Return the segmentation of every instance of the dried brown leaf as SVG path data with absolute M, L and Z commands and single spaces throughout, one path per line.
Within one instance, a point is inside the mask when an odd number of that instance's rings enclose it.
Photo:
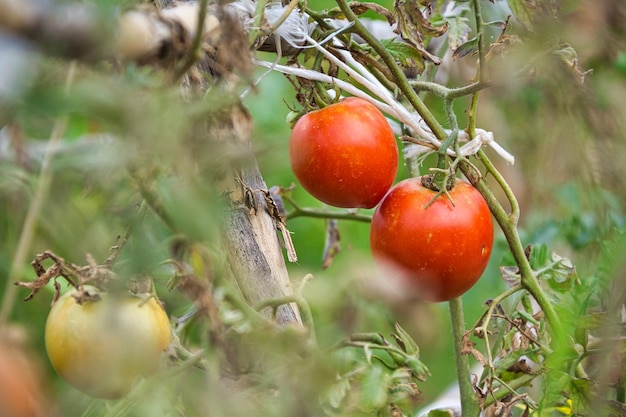
M 441 59 L 427 50 L 423 42 L 423 36 L 430 36 L 437 37 L 443 35 L 449 29 L 447 24 L 440 26 L 433 26 L 424 15 L 417 2 L 409 0 L 396 0 L 394 7 L 394 11 L 397 22 L 397 27 L 394 31 L 404 40 L 419 51 L 423 58 L 438 65 L 441 63 Z
M 368 11 L 372 11 L 380 15 L 384 16 L 390 25 L 395 24 L 395 19 L 391 12 L 385 7 L 375 3 L 371 2 L 351 2 L 349 5 L 350 9 L 357 15 L 363 14 Z

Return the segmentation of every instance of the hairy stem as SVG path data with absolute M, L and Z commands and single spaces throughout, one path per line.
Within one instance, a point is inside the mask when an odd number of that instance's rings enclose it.
M 440 84 L 432 82 L 417 80 L 412 80 L 408 83 L 416 90 L 430 92 L 444 99 L 454 99 L 476 93 L 490 86 L 490 83 L 486 82 L 475 82 L 462 87 L 453 88 L 449 88 Z
M 491 161 L 483 150 L 479 150 L 477 156 L 486 168 L 488 173 L 491 174 L 503 191 L 511 207 L 511 210 L 508 216 L 513 225 L 517 225 L 520 217 L 520 208 L 519 203 L 513 191 L 506 181 L 502 174 L 497 170 Z
M 482 17 L 482 11 L 481 7 L 480 0 L 472 0 L 474 13 L 475 22 L 477 30 L 478 48 L 479 62 L 478 75 L 477 79 L 481 82 L 486 79 L 485 51 L 484 23 Z
M 372 216 L 367 214 L 359 213 L 355 211 L 340 211 L 302 207 L 297 204 L 290 196 L 283 196 L 283 199 L 290 203 L 293 207 L 293 210 L 286 215 L 287 220 L 291 220 L 300 217 L 307 217 L 325 219 L 348 220 L 352 220 L 371 224 Z
M 541 288 L 526 256 L 516 225 L 511 219 L 491 190 L 482 179 L 475 184 L 475 186 L 485 199 L 493 215 L 504 234 L 509 246 L 511 252 L 520 271 L 522 286 L 531 294 L 545 314 L 547 320 L 556 335 L 555 340 L 563 333 L 563 329 L 555 309 L 545 293 Z M 468 162 L 460 163 L 460 167 L 464 174 L 469 175 L 473 174 L 473 168 Z
M 477 398 L 475 394 L 472 386 L 469 362 L 468 356 L 461 353 L 463 348 L 462 341 L 465 330 L 462 302 L 460 296 L 449 302 L 454 344 L 454 350 L 457 372 L 457 377 L 460 389 L 462 414 L 463 417 L 477 417 L 480 411 Z
M 422 117 L 433 133 L 440 141 L 444 141 L 448 135 L 443 128 L 423 102 L 409 83 L 406 77 L 389 52 L 380 42 L 380 41 L 369 32 L 351 9 L 345 0 L 337 0 L 337 3 L 348 20 L 354 24 L 352 30 L 364 39 L 366 43 L 372 47 L 379 55 L 385 64 L 389 69 L 400 91 L 404 94 L 411 105 L 419 114 Z

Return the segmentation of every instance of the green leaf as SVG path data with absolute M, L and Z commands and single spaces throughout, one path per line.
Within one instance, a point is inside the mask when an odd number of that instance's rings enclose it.
M 579 282 L 578 274 L 577 274 L 576 269 L 571 260 L 553 253 L 550 262 L 551 267 L 540 274 L 539 277 L 545 279 L 552 289 L 562 292 L 568 291 Z
M 532 23 L 533 19 L 530 10 L 527 8 L 525 0 L 508 0 L 508 5 L 517 21 L 528 31 L 532 31 L 533 24 Z
M 334 408 L 339 408 L 341 405 L 341 403 L 346 396 L 350 389 L 351 385 L 349 378 L 345 377 L 341 377 L 335 384 L 331 386 L 327 396 L 327 400 L 329 405 Z
M 523 26 L 525 30 L 532 32 L 535 19 L 540 19 L 546 16 L 550 16 L 556 19 L 558 7 L 556 0 L 508 0 L 508 4 L 516 20 Z
M 388 392 L 390 381 L 389 375 L 385 373 L 383 368 L 374 364 L 364 376 L 361 383 L 360 405 L 363 410 L 368 412 L 372 412 L 380 409 L 387 405 L 388 399 Z
M 453 58 L 456 59 L 464 57 L 470 54 L 475 53 L 478 49 L 478 38 L 472 38 L 455 49 L 453 53 Z
M 528 293 L 526 293 L 522 296 L 521 301 L 521 303 L 523 307 L 525 312 L 532 314 L 534 312 L 534 308 L 532 302 Z
M 450 417 L 454 415 L 452 411 L 448 410 L 432 410 L 428 413 L 428 417 Z
M 548 247 L 544 243 L 539 245 L 533 245 L 531 249 L 529 260 L 531 267 L 536 270 L 547 265 L 548 263 Z
M 424 44 L 424 36 L 428 36 L 437 37 L 443 35 L 448 29 L 448 24 L 436 26 L 432 24 L 423 14 L 418 3 L 414 0 L 396 0 L 394 6 L 394 12 L 397 23 L 397 27 L 394 31 L 404 40 L 419 51 L 420 55 L 425 59 L 438 65 L 442 62 L 439 57 L 428 52 Z
M 400 65 L 405 68 L 415 68 L 419 74 L 425 69 L 424 60 L 419 50 L 405 42 L 398 41 L 395 39 L 382 39 L 380 42 Z M 363 49 L 367 51 L 373 52 L 372 48 L 368 46 L 364 46 Z
M 425 381 L 430 374 L 429 370 L 418 358 L 414 357 L 410 357 L 405 361 L 405 365 L 410 368 L 415 378 L 421 381 Z
M 448 43 L 449 47 L 452 51 L 456 51 L 461 45 L 468 41 L 468 36 L 471 31 L 469 24 L 469 19 L 465 17 L 461 16 L 455 16 L 451 18 L 444 18 L 448 25 Z
M 522 310 L 519 310 L 513 313 L 513 317 L 520 317 L 524 319 L 526 321 L 532 323 L 536 325 L 538 324 L 537 320 L 534 318 L 532 314 L 526 311 Z
M 418 357 L 420 352 L 418 346 L 411 336 L 401 327 L 399 323 L 396 323 L 395 326 L 396 332 L 395 336 L 397 341 L 402 346 L 400 346 L 405 353 Z

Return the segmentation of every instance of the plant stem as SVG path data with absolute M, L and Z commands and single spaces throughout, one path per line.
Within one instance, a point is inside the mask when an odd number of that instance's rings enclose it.
M 475 82 L 465 86 L 454 88 L 449 88 L 437 83 L 418 80 L 410 80 L 409 83 L 415 90 L 422 91 L 428 91 L 444 99 L 453 99 L 476 93 L 479 91 L 489 87 L 491 83 L 485 82 Z
M 455 361 L 456 359 L 457 377 L 460 389 L 462 417 L 474 417 L 478 416 L 480 411 L 477 398 L 475 394 L 472 386 L 468 356 L 461 353 L 463 348 L 462 341 L 465 331 L 465 327 L 462 302 L 460 296 L 449 302 L 451 321 L 453 334 Z
M 201 48 L 201 45 L 205 35 L 204 30 L 208 6 L 208 0 L 200 0 L 199 5 L 198 18 L 196 28 L 196 32 L 194 35 L 191 46 L 184 62 L 176 71 L 174 77 L 174 81 L 178 80 L 187 73 L 187 72 L 194 64 L 198 60 Z
M 479 62 L 478 71 L 478 79 L 480 83 L 485 79 L 486 70 L 485 59 L 484 29 L 484 27 L 482 16 L 482 11 L 480 3 L 480 0 L 472 0 L 474 12 L 475 22 L 477 31 L 478 47 Z
M 65 133 L 67 126 L 67 117 L 62 117 L 55 122 L 52 130 L 47 147 L 41 166 L 38 180 L 31 203 L 28 208 L 17 246 L 9 270 L 4 293 L 0 308 L 0 327 L 7 323 L 15 303 L 17 288 L 13 283 L 13 278 L 23 266 L 26 260 L 27 253 L 30 249 L 35 229 L 40 213 L 49 191 L 53 174 L 51 164 L 57 146 Z M 69 67 L 65 85 L 65 93 L 68 93 L 70 87 L 73 81 L 76 67 L 75 62 L 72 62 Z
M 486 397 L 484 402 L 483 407 L 486 408 L 496 403 L 496 401 L 500 400 L 507 396 L 512 394 L 516 390 L 525 386 L 529 384 L 536 378 L 542 374 L 538 373 L 536 374 L 525 374 L 507 383 L 506 386 L 507 389 L 500 389 L 496 390 Z
M 563 329 L 555 309 L 545 293 L 541 288 L 527 258 L 516 226 L 490 189 L 482 179 L 474 185 L 485 199 L 493 215 L 504 234 L 509 246 L 511 252 L 520 271 L 522 285 L 534 298 L 544 313 L 549 324 L 553 330 L 556 336 L 553 340 L 558 340 L 559 336 L 563 334 Z M 459 165 L 463 173 L 467 175 L 471 175 L 473 171 L 473 167 L 466 161 Z
M 440 141 L 444 141 L 448 135 L 440 124 L 411 86 L 406 77 L 389 52 L 380 42 L 380 41 L 369 32 L 351 9 L 345 0 L 337 0 L 337 3 L 348 20 L 354 24 L 352 30 L 364 39 L 366 43 L 372 47 L 379 55 L 385 64 L 389 69 L 399 89 L 405 96 L 414 109 L 418 112 L 433 133 Z
M 497 170 L 491 161 L 487 156 L 485 152 L 482 149 L 476 154 L 486 168 L 488 173 L 492 175 L 503 191 L 511 207 L 511 210 L 508 216 L 513 225 L 517 225 L 520 217 L 520 208 L 519 203 L 513 191 L 506 181 L 502 174 Z
M 290 220 L 300 217 L 308 217 L 326 219 L 332 219 L 341 220 L 339 219 L 351 220 L 368 223 L 371 223 L 372 218 L 370 215 L 354 212 L 347 211 L 343 212 L 324 210 L 325 209 L 305 208 L 299 207 L 287 214 L 287 219 Z
M 284 195 L 283 199 L 290 203 L 295 208 L 286 215 L 287 220 L 291 220 L 300 217 L 308 217 L 326 219 L 347 220 L 351 220 L 368 223 L 371 223 L 372 216 L 352 211 L 333 211 L 322 209 L 300 207 L 291 197 Z

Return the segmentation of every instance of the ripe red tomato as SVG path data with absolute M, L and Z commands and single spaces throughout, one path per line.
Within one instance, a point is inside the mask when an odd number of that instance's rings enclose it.
M 350 97 L 316 111 L 312 111 L 299 119 L 292 132 L 289 147 L 290 162 L 295 175 L 305 190 L 321 201 L 333 206 L 347 208 L 372 208 L 378 203 L 393 184 L 398 166 L 398 149 L 392 129 L 382 113 L 372 104 L 362 98 Z
M 45 333 L 46 348 L 51 363 L 58 374 L 72 386 L 96 398 L 114 399 L 124 396 L 138 377 L 149 375 L 158 369 L 161 355 L 171 341 L 171 332 L 167 315 L 160 304 L 153 298 L 144 299 L 130 294 L 113 294 L 101 292 L 91 286 L 82 286 L 90 295 L 97 294 L 101 298 L 96 301 L 85 301 L 80 305 L 74 297 L 78 292 L 74 289 L 68 291 L 59 298 L 52 307 L 47 319 Z
M 48 400 L 43 377 L 44 376 L 37 357 L 33 357 L 29 351 L 23 346 L 10 340 L 2 340 L 5 336 L 0 327 L 0 417 L 42 417 L 50 415 L 50 404 Z
M 468 183 L 458 180 L 449 194 L 454 204 L 445 195 L 441 195 L 428 207 L 436 193 L 422 185 L 420 178 L 410 178 L 395 185 L 383 199 L 375 211 L 371 225 L 370 238 L 371 249 L 375 260 L 393 267 L 421 299 L 432 302 L 448 301 L 463 294 L 477 282 L 487 265 L 493 246 L 493 225 L 489 209 L 481 194 Z

